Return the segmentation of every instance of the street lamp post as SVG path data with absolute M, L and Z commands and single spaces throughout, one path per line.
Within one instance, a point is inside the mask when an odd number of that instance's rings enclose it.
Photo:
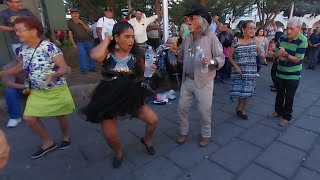
M 293 16 L 294 7 L 294 3 L 292 3 L 290 13 L 289 18 Z
M 168 0 L 162 0 L 163 17 L 163 36 L 164 34 L 163 39 L 164 43 L 166 42 L 169 37 L 169 21 L 168 6 Z

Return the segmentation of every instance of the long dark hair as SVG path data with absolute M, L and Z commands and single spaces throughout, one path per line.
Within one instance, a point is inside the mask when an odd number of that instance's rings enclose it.
M 265 36 L 264 29 L 262 28 L 260 28 L 256 31 L 255 36 L 258 36 L 259 35 L 259 31 L 262 30 L 263 30 L 263 36 Z
M 136 59 L 137 60 L 137 64 L 139 65 L 141 70 L 145 69 L 144 68 L 144 54 L 141 48 L 134 42 L 133 46 L 130 52 Z M 127 22 L 119 22 L 114 25 L 112 33 L 112 36 L 115 37 L 115 35 L 120 36 L 125 30 L 130 29 L 134 30 L 133 26 Z M 114 53 L 115 49 L 116 42 L 114 37 L 112 39 L 108 47 L 108 51 L 111 53 Z
M 241 23 L 240 27 L 240 31 L 241 35 L 240 33 L 240 38 L 243 38 L 244 37 L 243 30 L 242 29 L 246 28 L 249 23 L 255 23 L 251 20 L 245 20 L 247 21 L 243 21 L 243 23 Z

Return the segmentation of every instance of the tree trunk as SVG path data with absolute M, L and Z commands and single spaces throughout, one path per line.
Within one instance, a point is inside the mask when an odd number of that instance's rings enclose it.
M 154 0 L 155 6 L 155 11 L 156 15 L 158 15 L 160 17 L 162 13 L 161 12 L 161 0 Z M 158 18 L 159 23 L 160 22 L 160 18 Z
M 199 0 L 200 5 L 204 7 L 206 6 L 206 0 Z
M 115 11 L 115 6 L 113 0 L 108 0 L 108 6 L 111 7 L 113 12 L 115 12 L 114 9 Z

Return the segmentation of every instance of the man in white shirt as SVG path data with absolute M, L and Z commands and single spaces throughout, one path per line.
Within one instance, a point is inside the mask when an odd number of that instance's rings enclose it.
M 96 30 L 97 30 L 97 19 L 95 19 L 93 23 L 90 27 L 93 33 L 94 42 L 94 46 L 97 46 L 100 42 L 100 40 Z
M 142 18 L 142 13 L 140 10 L 136 10 L 135 14 L 135 18 L 130 19 L 128 22 L 132 25 L 134 29 L 135 41 L 140 45 L 144 46 L 147 40 L 148 40 L 147 35 L 147 28 L 149 24 L 155 21 L 158 17 L 157 15 L 154 15 L 148 18 Z
M 97 23 L 97 29 L 96 27 L 97 34 L 99 37 L 101 43 L 105 38 L 105 34 L 106 32 L 110 35 L 112 35 L 113 26 L 117 23 L 117 21 L 113 19 L 113 13 L 111 8 L 110 7 L 106 7 L 104 13 L 105 16 L 100 18 Z

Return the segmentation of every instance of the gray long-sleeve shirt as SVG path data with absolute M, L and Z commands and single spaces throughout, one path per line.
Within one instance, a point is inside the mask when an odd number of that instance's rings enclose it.
M 183 60 L 183 81 L 186 74 L 193 74 L 195 82 L 198 87 L 202 87 L 207 84 L 208 81 L 213 80 L 217 71 L 209 66 L 209 70 L 206 74 L 201 72 L 201 61 L 196 60 L 195 54 L 197 46 L 200 46 L 204 53 L 205 57 L 211 59 L 215 59 L 218 63 L 218 69 L 224 66 L 225 61 L 225 57 L 223 53 L 223 49 L 221 44 L 216 35 L 209 29 L 205 35 L 194 39 L 193 35 L 191 34 L 184 39 L 180 47 L 178 56 L 179 60 Z

